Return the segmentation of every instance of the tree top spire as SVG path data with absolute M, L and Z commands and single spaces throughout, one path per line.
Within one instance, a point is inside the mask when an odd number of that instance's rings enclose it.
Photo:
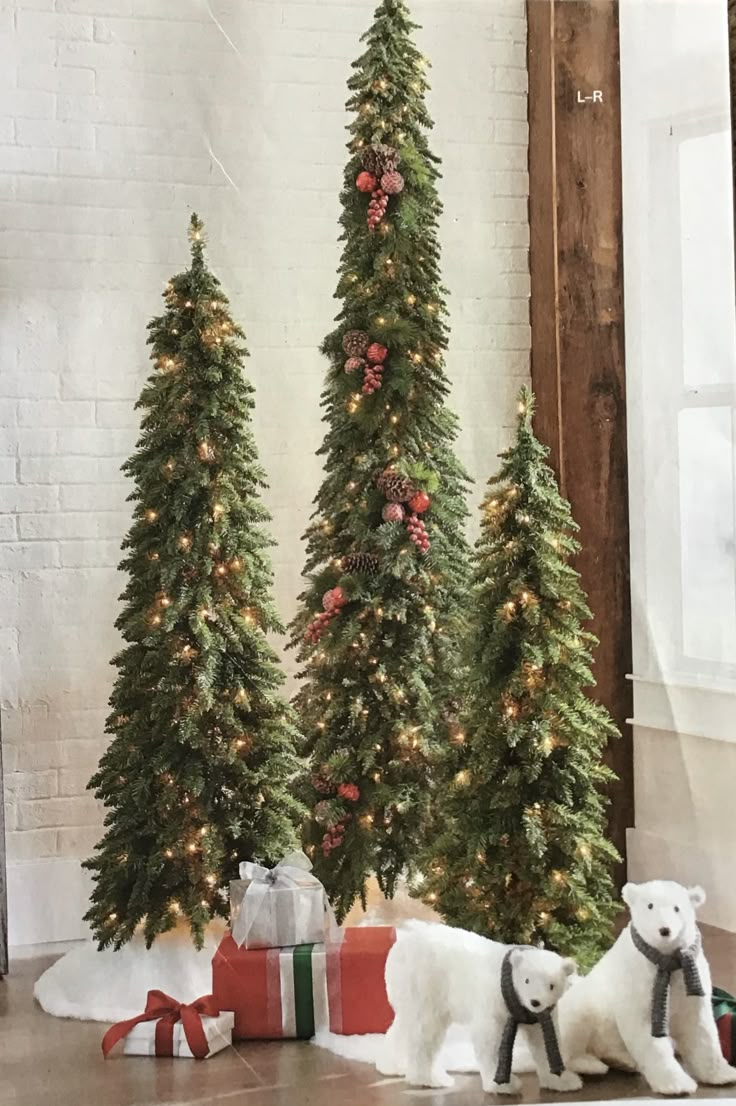
M 190 219 L 190 223 L 188 233 L 193 258 L 202 260 L 204 247 L 206 243 L 206 236 L 203 222 L 197 214 L 193 212 Z

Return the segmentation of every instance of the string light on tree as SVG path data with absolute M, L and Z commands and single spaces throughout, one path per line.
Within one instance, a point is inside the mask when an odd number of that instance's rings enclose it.
M 584 693 L 593 684 L 591 647 L 595 642 L 578 621 L 590 616 L 578 578 L 568 561 L 580 549 L 573 535 L 577 527 L 532 429 L 533 399 L 527 389 L 521 389 L 515 442 L 502 456 L 500 472 L 491 480 L 481 510 L 481 534 L 476 550 L 467 655 L 470 670 L 461 715 L 467 742 L 448 762 L 449 786 L 440 787 L 439 836 L 428 845 L 427 878 L 419 892 L 452 924 L 487 935 L 490 909 L 494 938 L 510 944 L 544 942 L 545 946 L 575 956 L 586 967 L 610 944 L 611 925 L 617 909 L 611 871 L 618 855 L 606 835 L 603 787 L 612 777 L 602 758 L 606 743 L 617 734 L 608 713 Z M 472 875 L 475 884 L 467 886 L 468 841 L 484 842 L 475 857 L 481 865 Z M 458 788 L 463 773 L 472 773 L 473 788 Z M 431 865 L 440 860 L 445 872 L 437 873 Z
M 123 568 L 130 576 L 117 624 L 123 636 L 107 729 L 112 736 L 91 784 L 107 808 L 106 829 L 93 858 L 85 863 L 95 878 L 87 919 L 101 947 L 125 945 L 140 927 L 147 945 L 182 920 L 199 948 L 211 917 L 229 917 L 228 897 L 209 893 L 237 876 L 239 860 L 259 858 L 273 864 L 296 846 L 304 811 L 292 785 L 300 773 L 294 715 L 281 694 L 283 672 L 266 635 L 283 631 L 272 604 L 266 512 L 258 496 L 264 483 L 252 433 L 253 388 L 244 376 L 243 334 L 230 317 L 227 299 L 204 259 L 204 229 L 195 215 L 190 225 L 191 263 L 166 286 L 163 313 L 149 324 L 152 370 L 141 395 L 144 431 L 126 470 L 134 479 L 135 521 L 125 541 Z M 259 632 L 235 613 L 246 609 L 259 611 Z M 252 744 L 258 748 L 258 784 L 253 777 Z M 267 778 L 269 813 L 263 818 L 264 782 Z
M 340 919 L 361 892 L 368 872 L 377 872 L 382 891 L 390 896 L 423 837 L 434 770 L 449 737 L 439 714 L 457 678 L 456 647 L 468 554 L 463 534 L 464 473 L 453 454 L 454 422 L 442 405 L 448 386 L 442 364 L 447 332 L 436 245 L 438 204 L 435 163 L 427 150 L 423 93 L 412 90 L 414 59 L 420 56 L 411 40 L 412 24 L 403 0 L 381 0 L 363 54 L 350 79 L 351 153 L 345 172 L 344 252 L 337 289 L 342 301 L 339 324 L 322 345 L 330 361 L 324 396 L 327 433 L 323 449 L 325 478 L 317 498 L 316 518 L 308 532 L 308 584 L 292 637 L 308 677 L 298 700 L 317 760 L 332 769 L 331 807 L 337 820 L 344 800 L 335 788 L 345 777 L 358 788 L 357 807 L 343 810 L 344 829 L 327 840 L 318 814 L 326 797 L 318 788 L 310 798 L 314 814 L 305 837 L 315 852 L 315 871 L 327 888 Z M 323 597 L 339 587 L 344 598 L 338 618 L 322 607 Z M 381 810 L 366 809 L 377 790 L 381 793 Z M 430 576 L 430 563 L 442 570 Z

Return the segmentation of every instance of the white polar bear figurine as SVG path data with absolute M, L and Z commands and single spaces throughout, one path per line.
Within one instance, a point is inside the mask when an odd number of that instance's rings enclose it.
M 377 1066 L 382 1075 L 403 1075 L 410 1084 L 428 1087 L 449 1087 L 454 1080 L 438 1066 L 438 1054 L 450 1023 L 469 1025 L 484 1091 L 512 1095 L 520 1090 L 520 1080 L 511 1073 L 511 1056 L 517 1023 L 527 1037 L 542 1088 L 566 1092 L 579 1090 L 583 1083 L 576 1073 L 565 1069 L 557 1048 L 555 1008 L 575 970 L 575 963 L 543 949 L 502 945 L 473 933 L 442 925 L 413 922 L 397 933 L 397 940 L 388 954 L 385 973 L 387 994 L 396 1017 L 388 1031 Z M 599 1062 L 594 1070 L 607 1070 Z
M 640 1071 L 654 1093 L 671 1096 L 696 1092 L 697 1084 L 721 1085 L 736 1084 L 736 1071 L 722 1056 L 711 1006 L 711 978 L 696 922 L 696 910 L 706 899 L 701 887 L 686 888 L 675 882 L 657 880 L 640 884 L 626 883 L 622 894 L 630 912 L 630 923 L 599 962 L 565 994 L 558 1008 L 562 1050 L 574 1068 L 591 1055 L 615 1066 Z

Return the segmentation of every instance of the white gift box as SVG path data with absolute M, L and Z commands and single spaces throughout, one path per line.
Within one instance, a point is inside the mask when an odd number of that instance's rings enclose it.
M 235 1017 L 233 1012 L 226 1011 L 215 1017 L 201 1017 L 202 1025 L 209 1047 L 208 1058 L 231 1044 Z M 141 1022 L 132 1028 L 124 1040 L 124 1055 L 133 1055 L 156 1056 L 155 1038 L 157 1021 Z M 173 1028 L 173 1056 L 179 1058 L 194 1058 L 187 1042 L 182 1022 L 178 1021 Z
M 255 902 L 250 902 L 247 894 L 250 880 L 231 881 L 230 889 L 232 933 L 236 943 L 249 949 L 282 947 L 323 942 L 327 928 L 324 890 L 321 885 L 289 888 L 270 887 L 268 893 Z
M 231 920 L 232 937 L 238 945 L 247 949 L 286 947 L 323 942 L 327 934 L 337 927 L 323 886 L 311 872 L 311 863 L 302 851 L 289 854 L 272 869 L 250 862 L 240 864 L 240 879 L 230 882 Z

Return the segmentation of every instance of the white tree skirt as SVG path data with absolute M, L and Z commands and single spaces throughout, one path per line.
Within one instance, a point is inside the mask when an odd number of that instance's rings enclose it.
M 188 927 L 181 927 L 158 938 L 148 951 L 142 938 L 137 936 L 119 951 L 107 950 L 99 952 L 93 942 L 86 942 L 66 954 L 42 974 L 34 988 L 35 997 L 46 1012 L 55 1016 L 112 1023 L 135 1016 L 143 1011 L 149 989 L 159 989 L 181 1002 L 191 1002 L 212 991 L 212 957 L 226 929 L 224 922 L 214 922 L 206 930 L 204 949 L 198 952 L 192 945 Z
M 372 1064 L 376 1063 L 383 1038 L 382 1034 L 371 1034 L 348 1036 L 343 1036 L 325 1031 L 319 1031 L 314 1039 L 314 1044 L 346 1059 L 360 1061 Z M 475 1072 L 479 1071 L 473 1047 L 467 1033 L 459 1026 L 452 1026 L 447 1035 L 441 1054 L 441 1065 L 445 1070 L 455 1072 Z M 523 1063 L 528 1062 L 528 1070 L 532 1070 L 530 1056 L 520 1040 L 515 1048 L 514 1070 L 518 1072 L 527 1070 Z

